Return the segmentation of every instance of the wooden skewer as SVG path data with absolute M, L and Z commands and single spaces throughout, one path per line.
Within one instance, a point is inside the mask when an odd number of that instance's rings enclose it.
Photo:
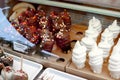
M 21 71 L 23 67 L 23 55 L 21 55 Z
M 1 49 L 3 53 L 5 52 L 3 48 L 3 47 L 0 46 Z

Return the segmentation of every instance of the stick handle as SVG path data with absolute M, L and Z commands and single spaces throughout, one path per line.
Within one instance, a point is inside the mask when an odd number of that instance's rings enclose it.
M 23 55 L 21 55 L 21 71 L 23 67 Z
M 3 53 L 5 52 L 3 48 L 3 47 L 0 46 L 1 49 Z

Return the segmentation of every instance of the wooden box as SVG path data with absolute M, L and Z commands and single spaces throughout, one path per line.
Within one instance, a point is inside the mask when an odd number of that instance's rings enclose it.
M 70 52 L 67 54 L 59 53 L 58 51 L 57 55 L 61 56 L 59 57 L 65 60 L 58 60 L 58 58 L 52 57 L 45 58 L 44 56 L 44 58 L 38 54 L 30 55 L 28 55 L 18 52 L 15 51 L 10 48 L 6 47 L 3 47 L 4 51 L 11 54 L 21 57 L 22 54 L 24 58 L 29 60 L 34 61 L 43 65 L 45 67 L 43 68 L 50 67 L 63 71 L 65 71 L 65 68 L 69 61 L 70 61 L 71 57 L 71 53 Z

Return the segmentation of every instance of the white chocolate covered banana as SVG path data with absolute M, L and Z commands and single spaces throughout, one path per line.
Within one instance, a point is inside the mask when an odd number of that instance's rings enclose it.
M 27 10 L 27 8 L 20 8 L 16 10 L 15 10 L 9 18 L 9 21 L 16 20 L 21 13 Z
M 34 9 L 36 8 L 32 5 L 33 4 L 22 2 L 17 4 L 13 7 L 12 11 L 15 11 L 20 8 L 30 8 Z

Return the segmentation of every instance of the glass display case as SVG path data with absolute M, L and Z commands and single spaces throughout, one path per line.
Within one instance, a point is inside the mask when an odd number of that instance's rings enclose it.
M 72 23 L 70 30 L 71 49 L 66 52 L 67 54 L 59 48 L 55 46 L 55 50 L 54 48 L 53 52 L 48 52 L 50 55 L 51 53 L 57 55 L 57 57 L 51 57 L 45 58 L 38 54 L 30 55 L 25 55 L 25 58 L 36 62 L 42 64 L 45 68 L 47 67 L 51 67 L 68 73 L 72 74 L 89 79 L 94 80 L 113 80 L 108 69 L 109 61 L 108 61 L 110 56 L 112 52 L 113 47 L 115 46 L 120 39 L 120 34 L 118 30 L 118 34 L 119 33 L 117 38 L 113 40 L 114 44 L 111 49 L 109 57 L 107 58 L 103 64 L 103 68 L 101 73 L 99 74 L 97 74 L 93 73 L 88 62 L 89 62 L 89 59 L 87 54 L 86 56 L 86 60 L 85 67 L 82 69 L 78 69 L 72 60 L 72 55 L 73 57 L 72 51 L 75 46 L 74 46 L 76 41 L 82 41 L 82 38 L 85 37 L 86 30 L 89 29 L 90 20 L 93 19 L 97 19 L 96 23 L 97 22 L 101 24 L 97 26 L 99 27 L 100 26 L 102 27 L 101 31 L 97 37 L 96 40 L 96 45 L 100 42 L 102 34 L 102 31 L 103 33 L 105 29 L 112 25 L 113 27 L 112 23 L 115 24 L 119 24 L 114 27 L 119 27 L 120 23 L 120 4 L 119 6 L 120 1 L 118 0 L 103 0 L 105 1 L 97 0 L 10 0 L 10 1 L 7 6 L 10 6 L 8 18 L 10 21 L 10 18 L 9 18 L 15 11 L 12 10 L 14 6 L 18 3 L 23 2 L 32 4 L 36 10 L 37 9 L 39 8 L 43 10 L 44 10 L 48 18 L 49 16 L 50 18 L 50 13 L 53 11 L 55 11 L 59 13 L 63 11 L 67 11 L 70 15 L 71 19 L 71 25 Z M 6 51 L 11 52 L 15 55 L 20 56 L 20 53 L 13 50 L 14 49 L 9 48 L 5 48 Z M 92 40 L 85 40 L 89 42 Z M 34 28 L 30 29 L 32 30 L 33 29 L 34 31 Z M 92 34 L 92 30 L 90 33 Z M 94 34 L 92 35 L 93 37 L 94 35 Z M 36 46 L 39 47 L 41 46 Z M 39 49 L 38 47 L 37 50 Z M 94 33 L 96 34 L 98 33 Z M 33 22 L 34 24 L 34 21 Z

